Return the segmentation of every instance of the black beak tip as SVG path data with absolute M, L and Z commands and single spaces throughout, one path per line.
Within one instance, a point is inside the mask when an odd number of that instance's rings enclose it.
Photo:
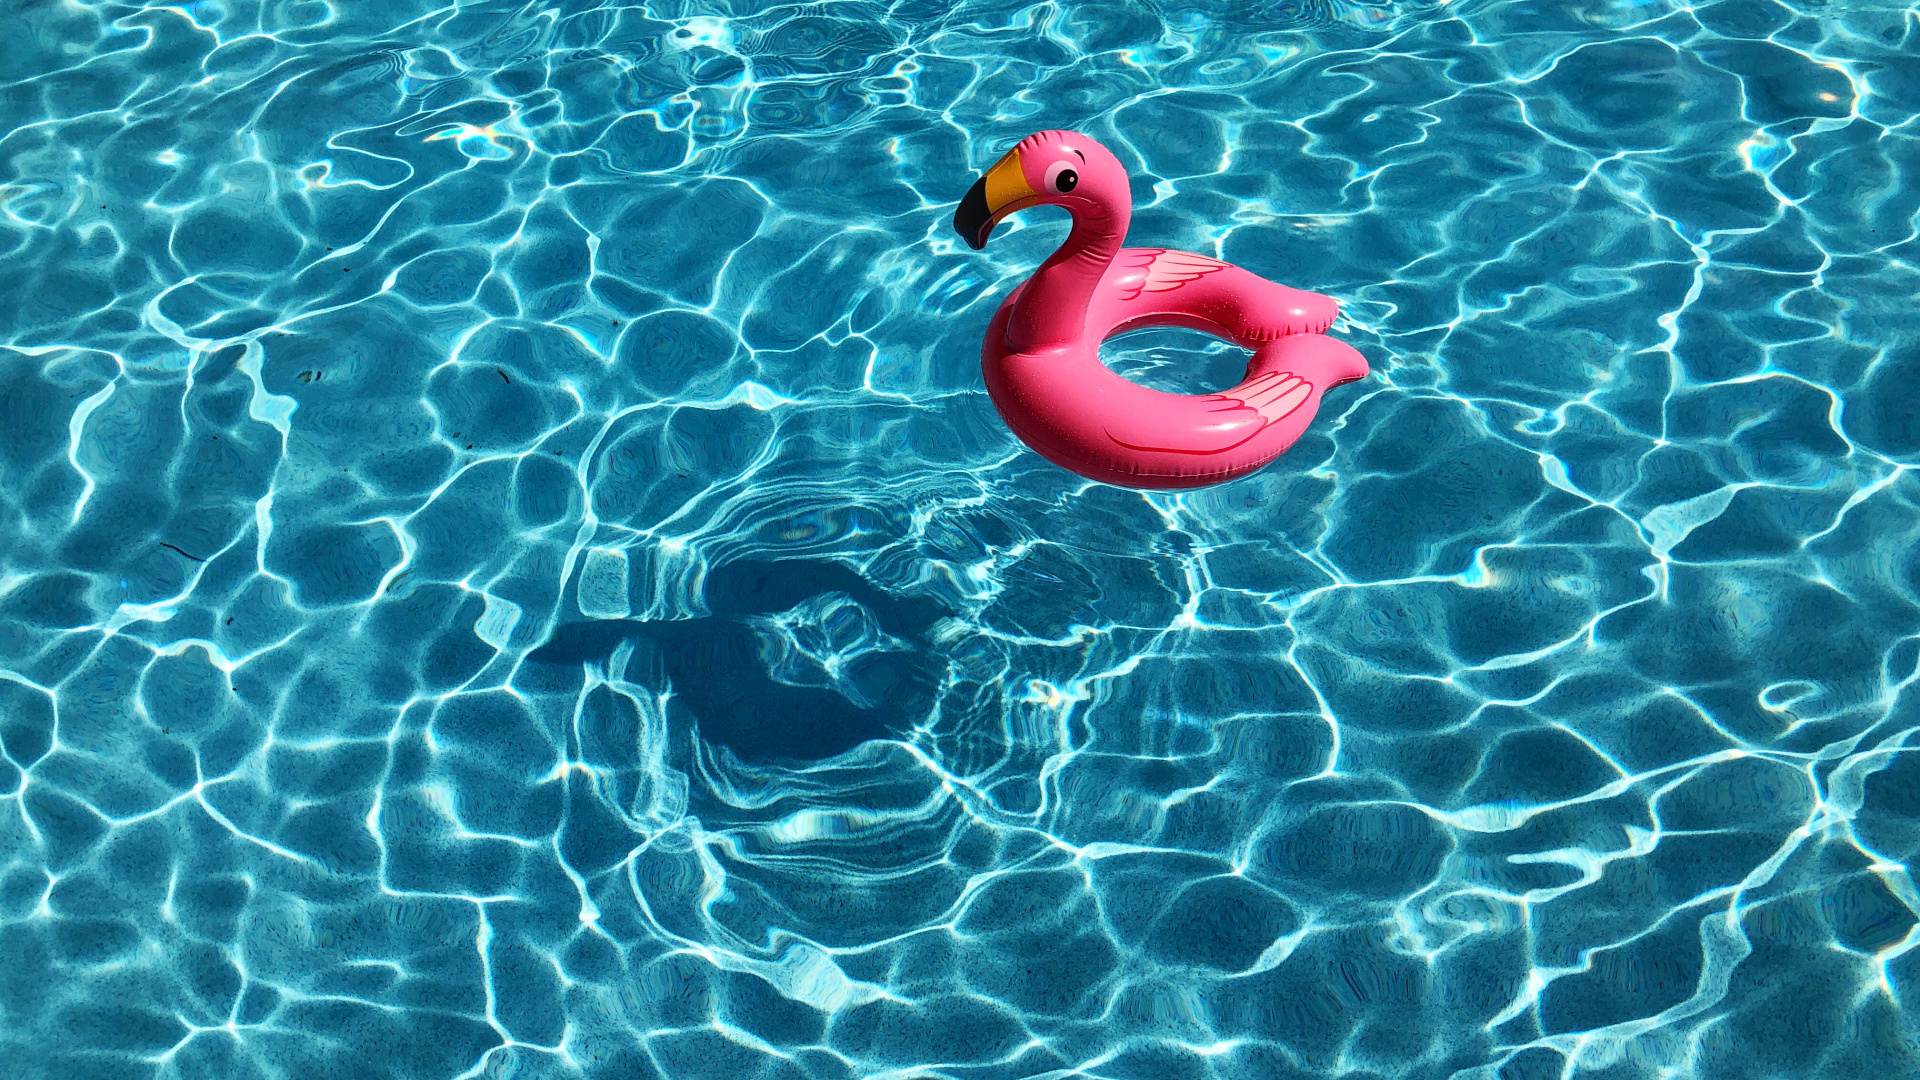
M 983 249 L 992 228 L 986 197 L 985 180 L 983 176 L 969 189 L 956 211 L 953 221 L 953 228 L 974 251 Z

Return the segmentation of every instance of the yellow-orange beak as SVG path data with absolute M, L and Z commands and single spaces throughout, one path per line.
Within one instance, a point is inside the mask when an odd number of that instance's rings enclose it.
M 1037 199 L 1039 195 L 1028 183 L 1021 165 L 1018 148 L 1008 153 L 986 172 L 968 191 L 957 209 L 953 223 L 954 230 L 975 250 L 982 249 L 994 226 L 1006 215 L 1024 207 L 1029 200 Z

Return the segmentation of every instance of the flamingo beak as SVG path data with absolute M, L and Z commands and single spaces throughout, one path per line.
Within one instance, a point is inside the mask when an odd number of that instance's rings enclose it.
M 1008 214 L 1025 207 L 1029 200 L 1037 199 L 1040 195 L 1028 184 L 1021 166 L 1019 151 L 1015 148 L 988 170 L 968 191 L 957 209 L 953 223 L 954 229 L 974 251 L 982 249 L 995 225 Z

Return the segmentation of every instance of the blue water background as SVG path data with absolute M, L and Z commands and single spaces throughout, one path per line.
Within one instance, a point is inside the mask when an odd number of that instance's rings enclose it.
M 11 1078 L 1345 1078 L 1889 1078 L 1920 1075 L 1916 662 L 1920 659 L 1919 12 L 1884 3 L 1343 2 L 648 4 L 197 3 L 168 7 L 12 0 L 0 10 L 0 1071 Z M 977 349 L 991 307 L 1065 235 L 1058 211 L 1028 214 L 975 255 L 947 227 L 973 176 L 1016 139 L 1049 126 L 1084 130 L 1113 148 L 1135 177 L 1134 242 L 1198 250 L 1336 297 L 1375 377 L 1335 392 L 1294 450 L 1256 476 L 1185 496 L 1086 484 L 1021 448 L 983 394 Z M 1114 366 L 1165 389 L 1219 389 L 1239 375 L 1236 351 L 1168 331 L 1110 345 Z

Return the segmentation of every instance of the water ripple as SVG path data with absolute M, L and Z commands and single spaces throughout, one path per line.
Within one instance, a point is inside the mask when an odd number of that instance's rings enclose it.
M 1427 1077 L 1431 1078 L 1897 1076 L 1920 1070 L 1915 993 L 1920 468 L 1916 12 L 1880 4 L 1771 2 L 986 4 L 218 4 L 63 4 L 0 12 L 0 550 L 0 1053 L 18 1077 Z M 989 308 L 1063 238 L 1062 218 L 1010 222 L 989 253 L 956 246 L 946 223 L 975 171 L 1039 127 L 1084 129 L 1114 149 L 1135 176 L 1135 235 L 1338 296 L 1377 377 L 1340 393 L 1286 458 L 1241 482 L 1173 496 L 1092 486 L 1026 453 L 991 411 L 977 368 Z M 1106 361 L 1142 382 L 1193 393 L 1233 381 L 1235 351 L 1165 330 L 1110 343 Z

